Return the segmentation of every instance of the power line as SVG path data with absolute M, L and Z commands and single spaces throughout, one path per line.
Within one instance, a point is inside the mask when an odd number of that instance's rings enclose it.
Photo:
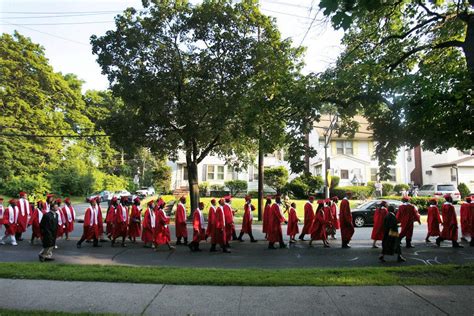
M 19 26 L 36 25 L 34 26 L 43 25 L 73 25 L 92 24 L 99 24 L 110 23 L 114 23 L 114 21 L 110 20 L 108 21 L 94 21 L 74 22 L 69 22 L 49 23 L 26 23 L 16 24 L 14 25 Z M 0 25 L 6 25 L 11 24 L 13 23 L 0 23 Z
M 316 14 L 312 20 L 302 39 L 299 45 L 301 47 L 306 38 L 309 33 L 310 29 L 311 31 L 312 26 L 316 20 L 317 16 L 317 12 Z
M 7 20 L 8 19 L 37 19 L 56 18 L 61 18 L 76 17 L 93 16 L 98 15 L 102 15 L 111 14 L 109 13 L 90 13 L 88 14 L 76 14 L 56 15 L 50 15 L 34 16 L 30 16 L 10 17 L 6 17 Z M 1 19 L 5 19 L 5 18 L 0 18 Z
M 283 2 L 277 1 L 268 0 L 265 2 L 268 2 L 270 4 L 280 5 L 289 6 L 297 8 L 309 9 L 311 8 L 306 6 L 300 5 L 299 5 L 292 3 Z

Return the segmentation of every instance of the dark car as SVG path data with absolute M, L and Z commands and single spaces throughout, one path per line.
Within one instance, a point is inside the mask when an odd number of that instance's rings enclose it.
M 91 198 L 101 197 L 100 198 L 100 202 L 110 201 L 112 197 L 112 193 L 108 191 L 101 191 L 99 192 L 95 192 L 87 196 L 85 200 L 87 201 L 85 202 L 89 202 Z
M 376 208 L 380 207 L 382 200 L 373 200 L 365 203 L 352 210 L 352 214 L 353 222 L 355 227 L 360 227 L 372 225 L 374 224 L 374 215 Z M 385 200 L 388 204 L 394 206 L 396 211 L 397 211 L 402 202 L 395 200 Z

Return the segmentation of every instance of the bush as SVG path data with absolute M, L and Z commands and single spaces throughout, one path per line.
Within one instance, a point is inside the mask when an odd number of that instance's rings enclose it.
M 420 214 L 426 214 L 429 205 L 429 201 L 433 198 L 424 196 L 422 197 L 411 197 L 409 202 L 417 207 Z M 396 200 L 401 201 L 402 197 L 400 196 L 384 196 L 379 199 L 388 200 Z M 437 198 L 439 210 L 440 209 L 441 211 L 442 204 L 446 201 L 442 198 Z
M 336 187 L 338 186 L 340 181 L 340 177 L 338 176 L 331 176 L 331 185 L 330 187 L 331 189 Z
M 321 176 L 315 176 L 308 174 L 304 174 L 294 179 L 285 186 L 284 190 L 288 191 L 295 197 L 299 199 L 304 199 L 310 194 L 320 190 L 324 186 L 324 182 Z
M 210 186 L 210 189 L 213 191 L 224 191 L 224 186 L 222 186 L 224 185 L 214 184 Z
M 250 195 L 252 199 L 254 199 L 258 198 L 258 191 L 250 191 L 249 190 L 248 195 Z M 264 200 L 267 196 L 271 196 L 273 197 L 275 193 L 276 192 L 264 191 L 263 196 Z
M 465 183 L 460 183 L 457 188 L 460 193 L 462 198 L 469 196 L 470 192 L 470 191 L 468 187 Z
M 342 187 L 338 187 L 334 188 L 330 191 L 331 196 L 336 196 L 340 199 L 344 198 L 348 192 L 349 196 L 350 194 L 350 199 L 364 200 L 371 196 L 371 188 L 367 186 L 346 186 Z
M 204 181 L 204 182 L 199 183 L 199 188 L 200 196 L 207 196 L 207 193 L 209 189 L 209 183 Z
M 394 187 L 392 184 L 388 183 L 382 183 L 382 194 L 384 195 L 388 195 L 392 194 Z
M 225 182 L 225 188 L 226 186 L 229 190 L 231 195 L 235 196 L 236 195 L 240 192 L 246 192 L 248 186 L 247 181 L 241 180 L 231 180 Z
M 285 167 L 281 166 L 277 167 L 271 168 L 269 168 L 264 171 L 264 184 L 265 184 L 273 189 L 279 193 L 280 193 L 283 188 L 284 188 L 288 181 L 288 171 Z
M 407 192 L 410 188 L 410 186 L 406 184 L 396 184 L 393 189 L 394 191 L 397 195 L 401 195 L 402 190 L 405 189 Z
M 50 192 L 51 189 L 50 184 L 46 178 L 41 174 L 36 175 L 14 176 L 3 183 L 3 189 L 6 194 L 13 197 L 17 197 L 20 191 L 24 191 L 28 193 L 31 199 L 35 200 L 34 199 L 35 196 L 44 197 L 46 192 Z

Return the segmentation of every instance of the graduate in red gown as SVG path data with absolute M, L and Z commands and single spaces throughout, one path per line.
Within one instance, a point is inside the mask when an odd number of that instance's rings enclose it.
M 253 243 L 257 242 L 257 240 L 253 237 L 252 228 L 253 216 L 252 212 L 255 210 L 255 206 L 251 203 L 251 198 L 248 194 L 246 197 L 245 195 L 244 213 L 241 232 L 238 238 L 239 242 L 243 242 L 242 236 L 246 233 L 247 233 Z
M 349 202 L 347 197 L 344 197 L 341 202 L 340 206 L 339 215 L 340 225 L 342 244 L 342 248 L 350 248 L 349 244 L 351 240 L 354 233 L 354 228 L 353 223 L 350 206 Z
M 275 196 L 275 202 L 272 206 L 270 212 L 269 220 L 270 218 L 268 230 L 269 229 L 267 238 L 269 242 L 268 249 L 276 249 L 274 245 L 275 241 L 279 243 L 280 248 L 286 248 L 285 242 L 284 244 L 281 224 L 287 222 L 283 215 L 283 206 L 280 195 Z
M 324 214 L 326 223 L 326 226 L 327 238 L 332 235 L 332 239 L 335 239 L 335 229 L 333 225 L 333 219 L 331 209 L 331 200 L 329 199 L 325 199 L 324 201 L 325 205 L 323 209 Z
M 136 242 L 136 238 L 141 236 L 141 213 L 142 209 L 140 205 L 141 201 L 138 197 L 136 197 L 133 202 L 133 203 L 130 214 L 128 232 L 128 236 L 130 240 L 134 243 Z
M 237 212 L 232 208 L 231 203 L 231 199 L 233 198 L 229 195 L 228 195 L 224 197 L 225 203 L 224 207 L 224 211 L 226 227 L 226 231 L 227 247 L 231 248 L 230 247 L 229 242 L 231 240 L 237 240 L 237 237 L 235 231 L 234 218 L 234 214 Z
M 144 215 L 142 229 L 142 233 L 141 238 L 144 243 L 144 248 L 150 248 L 150 247 L 154 248 L 155 237 L 156 231 L 156 213 L 154 209 L 154 201 L 150 200 L 147 204 L 147 208 Z
M 99 240 L 100 234 L 99 226 L 101 223 L 99 220 L 99 209 L 97 203 L 97 198 L 90 198 L 90 206 L 86 210 L 84 217 L 83 230 L 83 234 L 81 238 L 77 244 L 77 248 L 81 248 L 82 243 L 86 240 L 93 240 L 93 247 L 102 247 L 98 244 Z
M 429 237 L 432 236 L 440 236 L 440 224 L 442 224 L 442 222 L 439 210 L 437 205 L 438 203 L 436 199 L 432 199 L 429 201 L 429 205 L 427 215 L 427 221 L 428 231 L 425 240 L 428 243 L 430 243 Z
M 296 236 L 299 232 L 298 222 L 300 221 L 298 217 L 297 218 L 296 207 L 296 203 L 292 202 L 294 203 L 291 203 L 290 208 L 288 212 L 288 217 L 287 234 L 290 238 L 290 243 L 294 243 L 296 242 L 295 238 Z
M 0 197 L 0 217 L 3 218 L 3 213 L 4 215 L 5 210 L 3 205 L 4 199 L 3 197 Z M 1 224 L 0 227 L 1 229 Z
M 225 217 L 224 210 L 225 202 L 224 198 L 219 200 L 219 205 L 216 209 L 214 235 L 215 244 L 212 244 L 210 251 L 212 252 L 216 252 L 216 244 L 219 244 L 222 249 L 224 253 L 230 253 L 227 246 L 227 238 L 225 228 Z
M 382 201 L 380 207 L 376 208 L 375 212 L 374 213 L 374 222 L 372 231 L 371 236 L 372 241 L 373 239 L 373 243 L 372 248 L 379 248 L 376 244 L 377 241 L 382 241 L 384 236 L 384 220 L 385 218 L 388 214 L 387 203 L 386 201 Z
M 318 200 L 317 204 L 318 204 L 313 221 L 310 232 L 311 238 L 309 245 L 311 248 L 313 241 L 318 240 L 322 240 L 325 248 L 329 247 L 329 244 L 327 240 L 327 221 L 326 217 L 324 213 L 324 200 Z
M 57 198 L 54 203 L 58 205 L 58 211 L 56 212 L 58 221 L 57 233 L 56 238 L 62 238 L 64 234 L 66 225 L 65 224 L 65 218 L 64 214 L 61 210 L 61 206 L 62 200 L 59 198 Z M 57 246 L 54 247 L 57 248 Z
M 211 206 L 209 207 L 208 214 L 208 223 L 206 231 L 206 241 L 208 239 L 207 238 L 211 238 L 211 248 L 213 244 L 214 246 L 215 244 L 215 236 L 214 232 L 215 226 L 216 206 L 216 201 L 215 199 L 211 199 Z
M 198 208 L 194 211 L 193 216 L 193 239 L 192 241 L 188 246 L 192 252 L 197 252 L 202 250 L 199 247 L 199 245 L 200 241 L 205 240 L 205 226 L 203 212 L 204 207 L 204 203 L 203 202 L 199 202 L 199 204 Z
M 473 247 L 474 247 L 474 199 L 472 196 L 471 198 L 470 207 L 470 211 L 469 216 L 471 232 L 470 236 L 471 236 L 470 242 L 470 246 Z
M 35 238 L 41 240 L 42 236 L 41 234 L 40 223 L 43 216 L 46 212 L 45 207 L 45 205 L 43 201 L 37 201 L 37 206 L 34 210 L 32 216 L 31 216 L 29 224 L 32 228 L 32 234 L 30 242 L 30 244 L 34 245 L 34 240 Z
M 314 211 L 313 206 L 314 200 L 314 196 L 309 196 L 308 200 L 305 204 L 304 209 L 304 225 L 302 229 L 301 233 L 299 237 L 299 240 L 304 241 L 304 235 L 306 234 L 310 234 L 311 227 L 314 219 Z
M 262 232 L 265 233 L 265 239 L 267 239 L 268 229 L 269 218 L 271 206 L 271 197 L 267 195 L 266 200 L 263 214 L 262 223 Z
M 399 206 L 398 213 L 397 211 L 396 218 L 399 223 L 400 223 L 401 229 L 399 236 L 400 242 L 404 238 L 406 238 L 406 248 L 414 248 L 411 242 L 412 240 L 414 226 L 414 222 L 418 222 L 421 226 L 420 216 L 415 206 L 409 203 L 409 197 L 403 197 L 402 200 L 403 204 Z
M 113 237 L 111 245 L 113 247 L 117 238 L 122 237 L 121 247 L 126 247 L 125 240 L 127 236 L 128 231 L 129 215 L 129 210 L 127 204 L 128 198 L 122 195 L 121 201 L 117 208 L 114 219 Z
M 337 230 L 341 229 L 340 228 L 339 220 L 337 217 L 337 208 L 338 198 L 339 197 L 335 196 L 331 198 L 330 211 L 331 209 L 331 222 L 333 230 L 332 229 L 333 234 L 331 235 L 332 239 L 336 239 L 335 235 Z
M 156 226 L 154 241 L 156 246 L 155 251 L 157 251 L 160 245 L 167 245 L 169 250 L 173 250 L 176 248 L 170 245 L 171 236 L 170 238 L 169 224 L 170 220 L 166 214 L 164 209 L 166 204 L 161 197 L 156 203 L 155 212 L 155 217 L 156 221 L 155 228 Z
M 27 199 L 27 194 L 23 191 L 19 193 L 19 198 L 17 202 L 17 206 L 19 210 L 18 218 L 17 220 L 16 239 L 17 241 L 21 241 L 23 240 L 22 235 L 26 230 L 31 216 L 32 210 L 30 210 L 30 205 Z
M 112 240 L 112 239 L 114 232 L 114 224 L 115 216 L 118 205 L 118 200 L 116 196 L 112 197 L 111 201 L 107 209 L 105 220 L 106 222 L 106 234 L 108 238 L 108 239 Z
M 468 241 L 466 237 L 471 237 L 471 230 L 470 215 L 471 201 L 471 197 L 467 197 L 464 204 L 463 202 L 461 205 L 460 211 L 461 233 L 461 239 L 462 241 L 466 242 Z
M 457 242 L 458 236 L 458 224 L 455 209 L 452 203 L 453 201 L 450 194 L 444 196 L 446 201 L 443 205 L 441 210 L 442 216 L 443 228 L 440 235 L 436 240 L 437 246 L 440 246 L 440 243 L 445 240 L 451 240 L 453 248 L 464 248 Z
M 104 233 L 103 218 L 102 210 L 100 204 L 101 200 L 100 196 L 97 196 L 96 198 L 98 211 L 97 215 L 98 219 L 98 225 L 99 241 L 102 242 L 106 242 L 106 241 L 103 237 Z
M 68 196 L 64 201 L 65 203 L 61 211 L 63 213 L 65 221 L 65 227 L 64 232 L 66 236 L 66 240 L 69 240 L 69 235 L 74 229 L 74 224 L 76 216 L 75 210 L 71 203 L 70 199 Z
M 188 237 L 186 221 L 187 217 L 186 208 L 185 203 L 186 205 L 186 197 L 182 196 L 178 204 L 175 216 L 175 232 L 177 240 L 176 244 L 179 245 L 183 244 L 187 245 L 188 241 Z M 181 240 L 183 237 L 184 241 L 182 244 Z

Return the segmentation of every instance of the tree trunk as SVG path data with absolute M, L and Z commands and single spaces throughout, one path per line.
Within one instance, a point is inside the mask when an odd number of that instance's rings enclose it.
M 467 28 L 465 40 L 462 48 L 466 59 L 467 67 L 469 73 L 472 81 L 474 81 L 474 14 L 469 14 L 466 19 L 467 24 Z
M 263 181 L 264 173 L 264 156 L 262 142 L 261 137 L 262 133 L 262 129 L 260 126 L 260 139 L 259 143 L 258 164 L 258 220 L 260 221 L 262 220 L 263 208 L 263 201 L 264 185 Z
M 197 161 L 192 160 L 191 155 L 186 154 L 186 160 L 188 171 L 188 178 L 190 198 L 191 211 L 189 216 L 191 217 L 193 212 L 198 206 L 199 202 L 199 198 L 198 173 L 198 166 L 196 162 Z

